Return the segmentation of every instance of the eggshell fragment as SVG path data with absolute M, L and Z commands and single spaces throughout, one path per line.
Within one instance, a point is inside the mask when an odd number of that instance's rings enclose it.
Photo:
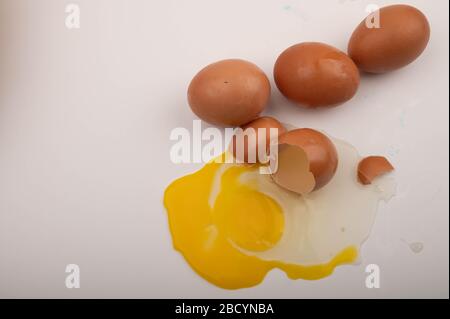
M 309 169 L 313 175 L 315 180 L 315 185 L 314 190 L 324 187 L 333 177 L 337 169 L 338 161 L 338 156 L 337 151 L 332 141 L 327 136 L 320 132 L 309 128 L 304 128 L 300 129 L 295 129 L 284 134 L 279 137 L 279 143 L 293 145 L 301 148 L 305 153 L 309 162 Z M 285 174 L 294 174 L 293 170 Z M 283 169 L 283 167 L 279 165 L 278 170 Z
M 313 191 L 316 185 L 314 175 L 311 173 L 309 160 L 306 152 L 300 147 L 294 145 L 284 144 L 280 144 L 278 148 L 278 154 L 276 158 L 276 171 L 271 175 L 275 183 L 284 188 L 291 191 L 302 195 L 307 194 Z
M 340 104 L 352 98 L 355 94 L 358 88 L 360 79 L 358 68 L 350 58 L 343 52 L 331 46 L 322 43 L 312 42 L 305 42 L 293 46 L 285 50 L 277 59 L 274 69 L 274 76 L 276 84 L 279 89 L 284 96 L 302 106 L 310 107 L 331 106 Z
M 408 5 L 392 5 L 381 8 L 377 13 L 379 16 L 379 23 L 378 27 L 367 22 L 368 19 L 363 20 L 354 31 L 348 45 L 348 54 L 360 69 L 366 72 L 375 73 L 382 73 L 394 70 L 407 65 L 419 57 L 426 47 L 430 37 L 430 27 L 426 17 L 420 10 Z
M 391 164 L 385 157 L 381 156 L 370 156 L 361 160 L 358 165 L 357 173 L 359 182 L 365 185 L 371 184 L 374 179 L 384 174 L 391 172 L 395 168 Z
M 286 131 L 285 127 L 277 120 L 274 117 L 261 117 L 241 127 L 243 131 L 239 131 L 233 138 L 230 146 L 230 150 L 235 158 L 240 162 L 251 163 L 256 163 L 261 159 L 259 155 L 260 150 L 259 145 L 265 145 L 265 154 L 269 156 L 270 145 L 272 141 L 280 135 L 285 133 Z M 261 129 L 265 129 L 265 136 L 259 136 L 259 132 L 264 133 Z M 271 138 L 271 133 L 275 134 Z
M 233 59 L 216 62 L 210 65 L 201 70 L 192 80 L 188 89 L 188 98 L 189 104 L 193 112 L 200 118 L 212 124 L 223 126 L 236 127 L 247 123 L 255 119 L 265 108 L 270 96 L 270 83 L 267 77 L 262 70 L 252 63 L 243 60 Z

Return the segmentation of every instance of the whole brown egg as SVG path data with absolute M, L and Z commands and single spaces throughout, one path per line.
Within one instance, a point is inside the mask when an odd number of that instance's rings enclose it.
M 352 98 L 355 94 L 359 85 L 360 78 L 358 69 L 354 63 L 346 54 L 331 46 L 322 43 L 312 42 L 308 42 L 295 45 L 284 51 L 277 59 L 274 69 L 274 74 L 276 85 L 284 96 L 293 101 L 301 105 L 309 107 L 331 106 L 340 104 Z
M 280 135 L 286 133 L 286 129 L 276 118 L 266 116 L 258 118 L 255 120 L 242 126 L 242 132 L 233 136 L 232 142 L 230 146 L 230 150 L 235 158 L 241 162 L 250 163 L 255 163 L 259 161 L 260 142 L 265 148 L 265 153 L 270 154 L 270 147 L 272 140 L 275 136 L 271 136 L 271 132 L 276 133 L 276 139 Z M 259 133 L 265 134 L 263 138 L 259 137 Z M 249 143 L 249 139 L 253 139 L 253 143 Z M 239 148 L 240 152 L 237 151 Z
M 247 123 L 257 118 L 264 109 L 269 99 L 271 90 L 269 80 L 262 70 L 252 63 L 243 60 L 235 59 L 230 59 L 217 62 L 207 66 L 198 73 L 192 80 L 188 89 L 188 102 L 193 112 L 200 118 L 212 124 L 224 126 L 239 126 Z
M 361 22 L 351 36 L 348 47 L 348 53 L 361 70 L 371 73 L 382 73 L 394 70 L 400 68 L 409 64 L 419 57 L 426 47 L 430 37 L 430 27 L 426 17 L 422 12 L 412 6 L 404 5 L 393 5 L 384 7 Z M 379 19 L 376 19 L 376 14 L 378 14 Z M 378 20 L 379 25 L 374 24 Z

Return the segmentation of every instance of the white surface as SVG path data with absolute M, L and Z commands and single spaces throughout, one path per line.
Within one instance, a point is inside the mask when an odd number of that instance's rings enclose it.
M 235 291 L 223 290 L 209 284 L 194 273 L 180 255 L 173 250 L 162 199 L 164 189 L 172 180 L 196 169 L 200 165 L 174 165 L 169 162 L 169 132 L 175 127 L 191 127 L 194 116 L 188 108 L 185 93 L 190 79 L 202 66 L 219 59 L 237 57 L 254 61 L 270 75 L 276 56 L 288 46 L 301 41 L 324 41 L 344 50 L 351 32 L 365 15 L 367 3 L 388 4 L 392 1 L 331 0 L 327 1 L 273 0 L 194 0 L 186 1 L 72 0 L 81 5 L 81 29 L 68 31 L 64 26 L 66 0 L 0 0 L 0 297 L 266 297 L 270 298 L 351 297 L 369 298 L 386 297 L 449 297 L 449 191 L 448 1 L 407 1 L 423 10 L 431 22 L 432 38 L 424 54 L 413 64 L 397 72 L 380 76 L 364 76 L 357 96 L 345 105 L 329 110 L 309 111 L 295 107 L 280 96 L 274 86 L 268 113 L 296 125 L 322 129 L 355 145 L 362 154 L 386 154 L 397 169 L 398 195 L 386 205 L 381 205 L 371 237 L 363 247 L 363 263 L 359 266 L 339 267 L 331 277 L 318 281 L 291 281 L 278 271 L 273 271 L 259 287 Z M 65 289 L 65 265 L 76 262 L 81 268 L 81 289 Z M 377 263 L 381 269 L 381 289 L 365 289 L 365 265 Z M 420 254 L 414 254 L 405 242 L 423 242 L 424 248 Z

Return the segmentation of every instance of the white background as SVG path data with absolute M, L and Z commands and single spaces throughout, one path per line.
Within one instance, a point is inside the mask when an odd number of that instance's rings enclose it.
M 310 111 L 296 107 L 282 97 L 273 85 L 271 101 L 266 113 L 298 126 L 321 129 L 356 146 L 362 155 L 377 154 L 386 155 L 396 167 L 399 194 L 386 205 L 381 205 L 371 236 L 362 249 L 362 265 L 339 267 L 332 276 L 320 281 L 290 281 L 279 271 L 272 271 L 262 284 L 250 289 L 227 291 L 211 285 L 193 272 L 179 253 L 173 250 L 162 200 L 164 189 L 172 180 L 197 169 L 201 165 L 174 165 L 169 161 L 170 131 L 176 127 L 191 127 L 194 116 L 187 105 L 186 90 L 190 79 L 201 67 L 220 59 L 237 57 L 253 61 L 266 71 L 273 83 L 272 68 L 279 53 L 292 44 L 304 41 L 323 41 L 344 50 L 352 31 L 364 17 L 367 3 L 391 4 L 387 1 L 331 0 L 327 1 L 287 0 L 194 0 L 186 1 L 72 0 L 81 6 L 81 29 L 68 31 L 64 25 L 66 0 L 0 0 L 0 297 L 231 297 L 303 298 L 320 297 L 449 297 L 449 221 L 448 217 L 449 159 L 448 139 L 449 91 L 448 0 L 410 1 L 428 15 L 432 32 L 431 40 L 424 54 L 413 64 L 399 71 L 379 76 L 363 76 L 357 97 L 338 108 Z M 81 266 L 81 289 L 65 289 L 65 266 L 72 262 Z M 365 288 L 365 265 L 376 262 L 381 268 L 381 289 Z M 419 254 L 413 253 L 405 242 L 422 242 L 425 249 Z

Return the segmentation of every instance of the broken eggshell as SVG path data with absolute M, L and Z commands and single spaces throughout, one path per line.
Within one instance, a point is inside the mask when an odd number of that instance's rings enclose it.
M 272 177 L 274 182 L 283 188 L 302 195 L 307 194 L 313 191 L 316 185 L 314 176 L 310 170 L 310 163 L 306 152 L 300 147 L 294 145 L 284 144 L 278 144 L 278 154 L 274 161 L 276 166 Z
M 374 179 L 380 176 L 390 172 L 394 170 L 394 168 L 390 162 L 386 158 L 382 156 L 369 156 L 361 160 L 358 165 L 357 172 L 359 182 L 364 185 L 370 185 Z
M 272 174 L 275 182 L 280 186 L 300 194 L 305 194 L 323 187 L 332 179 L 337 169 L 338 161 L 338 156 L 337 151 L 333 143 L 327 136 L 320 132 L 309 128 L 302 128 L 293 130 L 279 136 L 279 145 L 278 156 L 276 159 L 276 171 Z M 310 186 L 310 178 L 311 174 L 314 180 L 314 184 Z

